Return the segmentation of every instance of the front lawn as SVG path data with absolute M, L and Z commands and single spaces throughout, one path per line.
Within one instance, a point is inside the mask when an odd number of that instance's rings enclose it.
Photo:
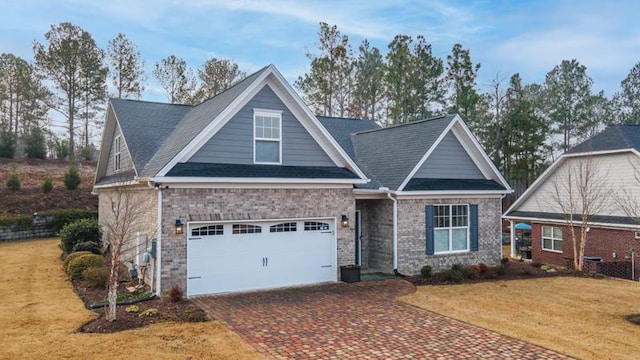
M 596 279 L 576 277 L 554 277 L 536 279 L 490 282 L 443 286 L 420 286 L 415 293 L 399 299 L 412 305 L 482 327 L 580 359 L 637 359 L 640 353 L 640 326 L 632 324 L 624 318 L 629 315 L 640 313 L 640 283 L 617 279 Z
M 89 334 L 76 332 L 81 325 L 97 316 L 94 312 L 87 310 L 73 290 L 70 282 L 63 273 L 58 238 L 23 242 L 0 243 L 0 304 L 0 359 L 118 359 L 122 358 L 149 359 L 248 359 L 263 358 L 254 349 L 217 321 L 202 323 L 164 323 L 138 329 L 109 334 Z

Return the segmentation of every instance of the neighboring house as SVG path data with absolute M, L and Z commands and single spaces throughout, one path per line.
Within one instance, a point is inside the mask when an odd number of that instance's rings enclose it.
M 573 245 L 567 218 L 567 213 L 559 203 L 563 202 L 565 210 L 569 208 L 569 194 L 573 193 L 574 202 L 578 205 L 573 208 L 574 229 L 579 238 L 582 207 L 580 203 L 584 197 L 580 196 L 578 187 L 585 182 L 579 180 L 581 175 L 585 175 L 598 189 L 589 191 L 593 210 L 588 217 L 589 228 L 584 256 L 610 262 L 618 262 L 633 258 L 634 262 L 638 259 L 636 254 L 640 249 L 640 225 L 637 218 L 640 213 L 640 203 L 636 205 L 636 199 L 640 199 L 640 125 L 616 125 L 605 130 L 568 151 L 549 167 L 522 195 L 505 213 L 504 218 L 510 220 L 512 230 L 515 222 L 529 222 L 532 226 L 532 260 L 536 262 L 571 266 L 574 258 Z M 512 231 L 512 256 L 514 249 L 514 235 Z M 601 195 L 591 196 L 597 192 Z M 640 274 L 636 271 L 635 278 Z
M 447 116 L 381 129 L 374 121 L 317 117 L 305 105 L 274 66 L 267 66 L 224 92 L 196 106 L 113 99 L 109 102 L 94 190 L 100 196 L 100 219 L 103 223 L 114 206 L 113 194 L 125 190 L 148 204 L 144 217 L 147 228 L 140 227 L 136 247 L 142 250 L 125 256 L 145 265 L 139 253 L 149 246 L 149 239 L 157 239 L 157 252 L 149 267 L 158 275 L 154 288 L 159 294 L 179 285 L 190 296 L 215 293 L 251 290 L 338 280 L 340 266 L 354 263 L 379 271 L 415 274 L 426 264 L 440 270 L 456 263 L 479 263 L 497 264 L 501 256 L 501 198 L 511 189 L 459 116 Z

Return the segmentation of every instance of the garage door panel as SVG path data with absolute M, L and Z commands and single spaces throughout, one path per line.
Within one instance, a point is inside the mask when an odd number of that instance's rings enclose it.
M 190 229 L 192 237 L 188 244 L 188 296 L 278 287 L 336 280 L 336 263 L 335 222 L 327 220 L 299 221 L 295 220 L 283 220 L 267 222 L 238 223 L 191 225 Z M 201 236 L 203 227 L 207 235 Z

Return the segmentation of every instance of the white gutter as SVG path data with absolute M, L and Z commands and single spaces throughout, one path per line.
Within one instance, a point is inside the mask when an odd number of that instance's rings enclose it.
M 398 274 L 398 255 L 397 257 L 398 249 L 398 226 L 397 205 L 398 203 L 396 198 L 391 195 L 391 191 L 385 187 L 380 187 L 379 191 L 386 193 L 387 197 L 393 202 L 393 221 L 392 219 L 393 227 L 393 269 L 394 273 Z

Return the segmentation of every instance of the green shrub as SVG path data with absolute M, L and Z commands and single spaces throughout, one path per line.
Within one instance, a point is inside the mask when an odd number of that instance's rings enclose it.
M 75 252 L 68 255 L 64 258 L 64 263 L 63 265 L 66 272 L 70 262 L 71 261 L 76 258 L 83 255 L 92 254 L 91 252 L 87 251 L 78 251 L 80 252 Z
M 68 142 L 67 140 L 63 140 L 57 139 L 54 145 L 55 158 L 60 159 L 65 159 L 68 157 L 69 153 L 69 147 Z
M 441 279 L 445 282 L 457 283 L 461 283 L 465 280 L 469 280 L 474 278 L 476 276 L 476 272 L 470 267 L 459 264 L 454 264 L 451 269 L 441 272 Z
M 94 254 L 101 254 L 101 247 L 98 243 L 92 242 L 80 242 L 76 244 L 75 244 L 72 250 L 72 254 L 73 253 L 81 251 L 86 251 L 90 252 Z
M 23 136 L 23 140 L 25 144 L 25 151 L 28 158 L 46 159 L 46 141 L 44 133 L 41 129 L 37 127 L 33 127 L 30 131 Z
M 422 267 L 420 271 L 423 278 L 427 279 L 431 278 L 432 274 L 432 268 L 430 265 L 426 265 Z
M 50 178 L 46 178 L 48 179 L 45 179 L 41 186 L 41 191 L 46 194 L 51 192 L 53 189 L 53 184 L 51 179 Z
M 80 185 L 81 181 L 80 175 L 78 170 L 76 166 L 72 164 L 64 175 L 64 184 L 66 189 L 69 190 L 76 190 L 79 185 Z
M 15 192 L 19 191 L 21 187 L 21 183 L 18 175 L 15 168 L 14 168 L 7 178 L 6 185 L 8 189 L 14 192 Z
M 87 286 L 94 288 L 106 289 L 108 284 L 110 272 L 109 268 L 106 266 L 102 266 L 100 267 L 90 267 L 86 269 L 82 272 L 82 277 L 86 282 Z
M 4 130 L 0 129 L 0 158 L 13 158 L 15 154 L 15 138 L 13 134 L 9 131 Z
M 83 275 L 84 271 L 92 267 L 105 267 L 106 264 L 104 256 L 100 255 L 92 254 L 84 254 L 86 255 L 79 256 L 75 258 L 68 263 L 67 272 L 71 279 L 83 279 Z
M 97 220 L 93 219 L 81 219 L 66 225 L 60 230 L 59 235 L 61 238 L 61 245 L 64 253 L 68 254 L 72 252 L 75 245 L 82 242 L 93 242 L 99 245 L 100 247 L 102 234 Z
M 24 215 L 22 216 L 7 218 L 0 218 L 0 226 L 13 226 L 17 228 L 29 228 L 33 226 L 33 217 L 31 216 Z
M 57 233 L 66 225 L 81 219 L 97 219 L 97 214 L 81 209 L 64 209 L 62 210 L 58 210 L 41 212 L 39 213 L 41 217 L 50 217 L 52 218 L 51 222 L 52 226 Z

